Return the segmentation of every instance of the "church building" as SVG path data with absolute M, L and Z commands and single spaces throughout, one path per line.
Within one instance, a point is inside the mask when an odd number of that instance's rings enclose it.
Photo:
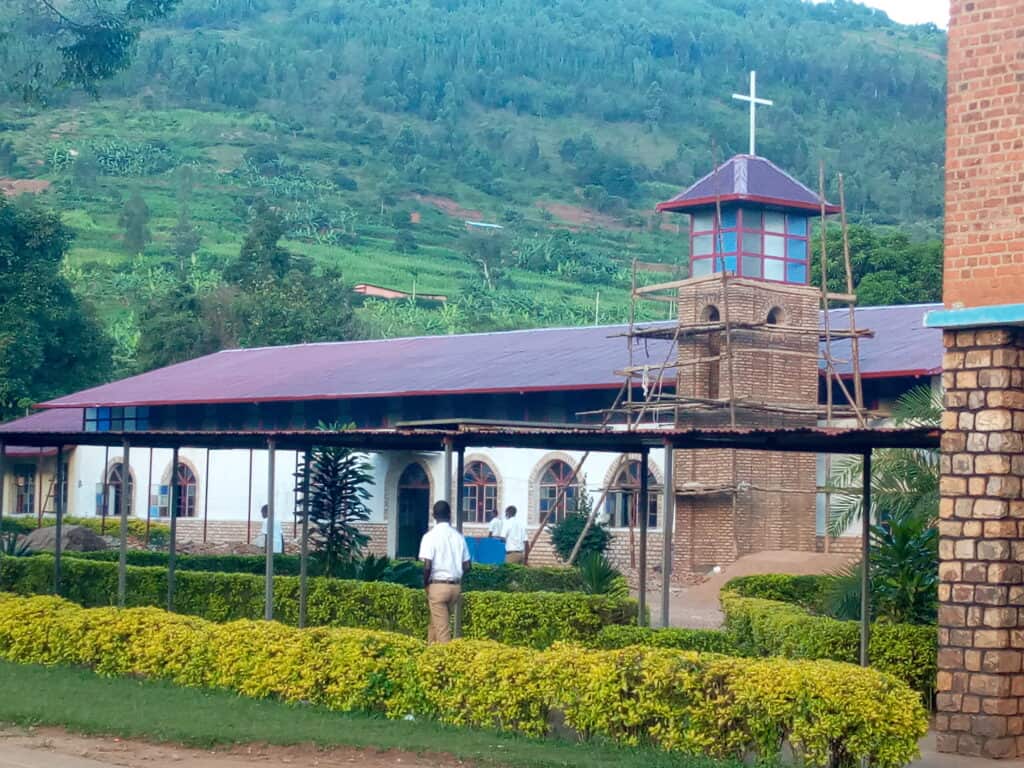
M 762 156 L 738 155 L 657 208 L 690 219 L 691 276 L 670 288 L 679 318 L 669 331 L 597 326 L 227 350 L 42 403 L 35 414 L 0 427 L 1 432 L 122 433 L 151 430 L 315 429 L 321 424 L 387 429 L 409 422 L 476 420 L 548 425 L 596 424 L 623 387 L 622 369 L 657 368 L 667 357 L 676 361 L 667 387 L 679 400 L 671 421 L 677 426 L 815 426 L 828 391 L 819 364 L 820 294 L 810 283 L 810 218 L 820 212 L 819 196 Z M 176 515 L 180 542 L 251 543 L 260 530 L 260 507 L 266 503 L 268 461 L 266 451 L 182 449 L 178 467 L 172 470 L 170 449 L 133 448 L 126 467 L 120 449 L 84 445 L 67 451 L 64 489 L 55 489 L 55 452 L 7 445 L 3 515 L 50 515 L 57 492 L 63 493 L 70 516 L 115 516 L 123 493 L 129 493 L 131 515 L 163 522 Z M 822 459 L 813 455 L 713 450 L 698 454 L 677 450 L 673 470 L 677 495 L 673 571 L 682 580 L 756 551 L 770 549 L 811 550 L 852 545 L 825 538 Z M 603 497 L 600 519 L 612 532 L 611 558 L 624 570 L 635 566 L 639 515 L 646 515 L 650 533 L 649 564 L 660 570 L 664 454 L 651 451 L 648 509 L 638 510 L 640 464 L 637 456 L 592 454 L 574 480 L 579 454 L 527 449 L 482 449 L 465 456 L 464 503 L 467 535 L 485 535 L 488 520 L 509 504 L 524 510 L 531 535 L 545 515 L 556 522 L 588 496 L 592 503 Z M 865 407 L 884 412 L 900 394 L 939 375 L 942 363 L 941 333 L 921 327 L 927 306 L 858 308 L 855 323 L 875 332 L 859 340 Z M 375 484 L 369 502 L 371 551 L 410 558 L 429 523 L 429 506 L 444 494 L 444 461 L 440 453 L 371 453 Z M 294 533 L 296 455 L 278 452 L 275 507 L 289 539 Z M 853 373 L 848 342 L 833 345 L 834 377 L 849 380 Z M 554 563 L 548 536 L 540 536 L 531 564 Z M 849 322 L 845 310 L 830 310 L 832 327 Z M 637 380 L 628 395 L 639 402 L 645 387 Z

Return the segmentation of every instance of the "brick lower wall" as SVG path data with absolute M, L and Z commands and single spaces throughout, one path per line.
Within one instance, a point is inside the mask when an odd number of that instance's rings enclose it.
M 826 545 L 826 537 L 822 536 L 816 536 L 816 550 L 819 552 L 828 552 L 836 554 L 853 555 L 859 556 L 861 551 L 861 539 L 855 536 L 829 537 Z
M 939 544 L 939 643 L 936 726 L 939 750 L 997 758 L 1013 758 L 1024 754 L 1024 537 L 1024 328 L 998 328 L 983 331 L 946 331 L 943 381 L 946 392 L 941 457 Z

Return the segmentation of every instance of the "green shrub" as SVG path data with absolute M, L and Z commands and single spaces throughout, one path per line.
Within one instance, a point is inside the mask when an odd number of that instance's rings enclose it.
M 927 717 L 916 695 L 892 676 L 843 664 L 702 656 L 692 652 L 640 647 L 597 651 L 561 644 L 543 652 L 466 639 L 427 648 L 417 640 L 391 633 L 349 629 L 294 629 L 278 623 L 245 621 L 219 624 L 153 609 L 85 609 L 54 597 L 21 598 L 0 594 L 0 657 L 13 662 L 86 666 L 106 675 L 133 675 L 165 679 L 181 685 L 229 689 L 250 697 L 270 697 L 322 705 L 341 712 L 372 712 L 395 718 L 411 714 L 457 725 L 493 728 L 539 736 L 547 735 L 556 712 L 580 737 L 606 739 L 625 745 L 649 743 L 671 752 L 773 762 L 788 742 L 798 762 L 810 768 L 852 768 L 863 758 L 876 768 L 899 768 L 917 756 L 917 741 L 927 730 Z
M 578 570 L 561 567 L 527 567 L 519 565 L 474 565 L 472 570 L 467 574 L 463 584 L 464 591 L 490 591 L 523 592 L 537 591 L 558 592 L 582 591 L 582 580 Z M 266 568 L 264 555 L 199 555 L 181 554 L 176 557 L 176 569 L 182 571 L 209 571 L 262 575 Z M 168 560 L 167 552 L 132 550 L 127 553 L 128 565 L 156 567 L 166 567 Z M 295 555 L 274 555 L 275 574 L 295 576 L 299 574 L 299 557 Z M 69 557 L 110 562 L 117 562 L 119 555 L 117 551 L 110 550 L 101 552 L 79 553 L 64 553 Z M 308 567 L 310 576 L 323 575 L 323 565 L 314 557 L 310 557 Z M 401 560 L 403 568 L 411 568 L 422 574 L 422 563 Z
M 108 516 L 105 521 L 100 517 L 83 517 L 65 516 L 63 522 L 65 526 L 83 526 L 88 528 L 98 535 L 118 536 L 119 532 L 119 518 L 115 516 Z M 38 517 L 5 517 L 0 525 L 0 531 L 27 534 L 39 527 L 51 527 L 56 525 L 55 516 L 47 515 L 42 518 L 42 526 L 40 526 Z M 133 517 L 128 520 L 129 536 L 136 538 L 144 538 L 146 531 L 146 521 Z M 150 535 L 163 535 L 169 533 L 169 527 L 161 523 L 150 522 Z
M 589 513 L 579 512 L 574 512 L 566 515 L 563 519 L 552 526 L 550 532 L 552 544 L 558 556 L 562 562 L 568 562 L 577 541 L 585 528 Z M 610 533 L 602 526 L 595 523 L 589 529 L 581 545 L 579 556 L 583 556 L 589 553 L 604 554 L 610 542 Z
M 734 592 L 723 591 L 721 599 L 726 619 L 726 630 L 740 654 L 755 656 L 780 656 L 797 659 L 826 659 L 854 663 L 859 661 L 860 627 L 858 622 L 836 620 L 828 617 L 812 615 L 798 606 L 781 602 L 741 596 Z M 934 691 L 937 668 L 937 631 L 935 627 L 884 623 L 878 622 L 872 625 L 869 641 L 869 656 L 872 667 L 891 674 L 904 681 L 930 702 Z
M 570 593 L 521 592 L 517 593 L 475 591 L 464 595 L 463 633 L 466 637 L 495 639 L 511 644 L 544 647 L 558 640 L 588 642 L 607 624 L 635 622 L 638 608 L 634 600 Z M 309 579 L 308 620 L 311 625 L 359 627 L 394 631 L 425 638 L 429 618 L 424 591 L 394 584 L 322 578 Z M 176 575 L 175 610 L 219 622 L 263 617 L 264 578 L 250 574 L 183 571 Z M 110 606 L 117 602 L 117 566 L 113 563 L 70 557 L 63 560 L 63 594 L 67 599 L 86 607 Z M 0 590 L 26 595 L 48 593 L 52 587 L 53 556 L 42 555 L 26 558 L 3 558 L 0 562 Z M 163 568 L 129 566 L 127 570 L 127 605 L 132 606 L 166 606 L 167 571 Z M 287 624 L 298 624 L 299 579 L 287 575 L 275 577 L 275 617 Z
M 613 625 L 602 628 L 593 641 L 592 647 L 602 649 L 617 649 L 635 645 L 731 655 L 739 655 L 728 634 L 720 630 L 700 629 L 667 628 L 657 629 L 632 625 Z
M 797 576 L 785 574 L 766 574 L 734 578 L 726 583 L 724 590 L 745 597 L 757 598 L 795 604 L 810 609 L 817 609 L 821 604 L 833 578 L 826 575 L 807 575 Z

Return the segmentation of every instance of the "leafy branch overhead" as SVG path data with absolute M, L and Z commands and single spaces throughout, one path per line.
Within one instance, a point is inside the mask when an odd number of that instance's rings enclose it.
M 125 70 L 129 65 L 143 25 L 165 17 L 174 9 L 179 0 L 126 0 L 88 2 L 84 0 L 21 0 L 6 14 L 0 15 L 0 21 L 10 21 L 12 32 L 0 37 L 0 58 L 6 66 L 8 87 L 18 91 L 25 100 L 45 100 L 48 91 L 57 86 L 77 87 L 95 95 L 98 84 Z

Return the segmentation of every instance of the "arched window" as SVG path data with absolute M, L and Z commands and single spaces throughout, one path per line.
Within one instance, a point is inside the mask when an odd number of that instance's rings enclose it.
M 539 512 L 542 519 L 550 512 L 548 520 L 551 524 L 561 521 L 568 513 L 573 512 L 577 509 L 579 493 L 579 488 L 573 477 L 573 468 L 563 461 L 555 460 L 546 467 L 540 478 L 539 495 Z
M 463 505 L 464 521 L 472 523 L 487 523 L 497 514 L 497 479 L 493 470 L 487 463 L 480 461 L 472 461 L 465 468 L 463 479 L 464 486 L 463 497 Z
M 640 461 L 632 460 L 623 464 L 609 489 L 606 499 L 606 510 L 610 526 L 619 528 L 638 527 L 640 522 L 637 513 L 639 501 L 640 481 Z M 647 507 L 648 519 L 647 524 L 649 528 L 657 528 L 660 495 L 662 490 L 653 473 L 648 470 L 648 502 Z
M 179 462 L 175 476 L 176 492 L 175 505 L 175 517 L 196 517 L 197 481 L 194 472 L 186 463 Z M 160 488 L 159 513 L 161 517 L 170 517 L 170 482 Z
M 118 516 L 120 512 L 121 497 L 126 473 L 124 465 L 120 462 L 116 462 L 109 467 L 106 476 L 106 493 L 101 482 L 97 495 L 97 514 L 101 516 L 104 512 L 104 497 L 106 504 L 105 514 L 109 516 Z M 134 498 L 133 489 L 133 480 L 129 471 L 127 475 L 128 507 L 128 514 L 132 515 Z

